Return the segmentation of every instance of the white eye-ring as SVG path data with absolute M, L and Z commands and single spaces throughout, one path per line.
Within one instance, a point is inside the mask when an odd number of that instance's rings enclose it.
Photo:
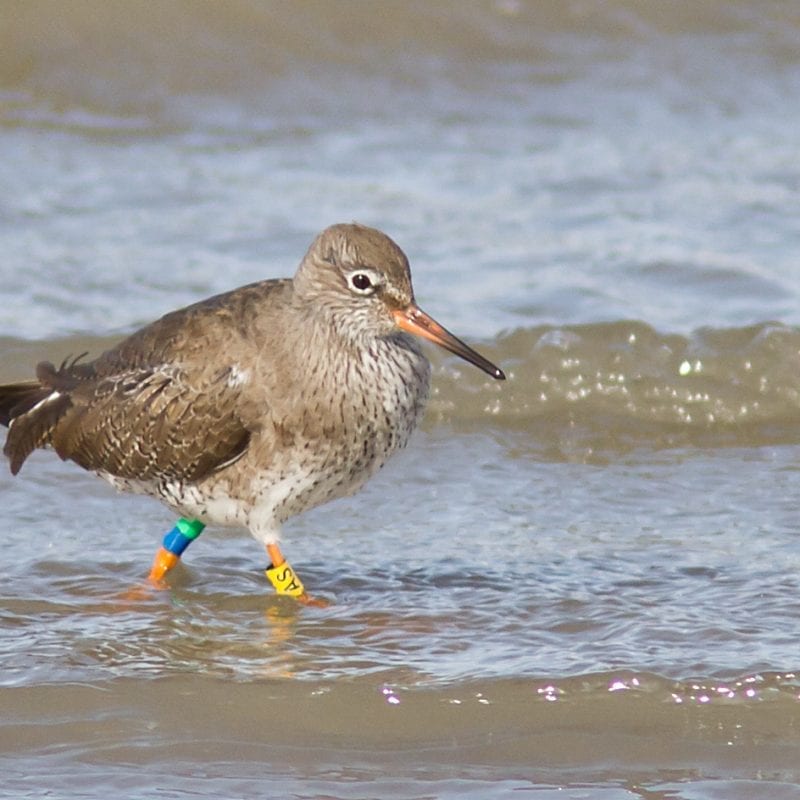
M 379 275 L 372 270 L 366 269 L 360 269 L 349 273 L 347 277 L 348 285 L 354 293 L 365 296 L 373 294 L 380 285 L 381 281 Z

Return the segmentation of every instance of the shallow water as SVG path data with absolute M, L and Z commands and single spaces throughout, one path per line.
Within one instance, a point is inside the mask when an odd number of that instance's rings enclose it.
M 124 334 L 175 307 L 252 280 L 291 274 L 314 233 L 329 223 L 354 219 L 383 228 L 408 251 L 420 305 L 503 367 L 505 384 L 434 352 L 434 392 L 421 432 L 360 494 L 297 518 L 286 529 L 285 550 L 311 590 L 334 601 L 327 609 L 304 609 L 269 593 L 260 547 L 244 531 L 206 531 L 160 594 L 140 588 L 152 553 L 173 518 L 154 501 L 121 495 L 49 453 L 35 453 L 17 478 L 0 471 L 4 576 L 0 604 L 0 797 L 61 797 L 542 798 L 700 800 L 800 797 L 800 560 L 796 498 L 800 474 L 800 200 L 800 17 L 794 3 L 521 2 L 340 4 L 165 4 L 139 20 L 125 4 L 88 1 L 54 15 L 48 3 L 5 3 L 0 11 L 0 381 L 26 379 L 37 361 L 102 350 Z

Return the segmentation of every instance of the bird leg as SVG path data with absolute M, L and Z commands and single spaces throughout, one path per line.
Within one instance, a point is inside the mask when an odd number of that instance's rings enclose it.
M 161 585 L 163 578 L 178 562 L 183 552 L 203 531 L 206 525 L 198 520 L 188 520 L 184 518 L 180 518 L 173 529 L 166 534 L 153 562 L 149 576 L 149 581 L 157 586 Z
M 156 586 L 161 586 L 164 576 L 177 565 L 183 552 L 204 530 L 205 524 L 199 521 L 180 518 L 173 529 L 166 534 L 153 562 L 149 576 L 149 581 Z M 272 542 L 266 547 L 272 565 L 266 570 L 266 575 L 279 595 L 287 595 L 306 605 L 327 606 L 328 602 L 311 597 L 306 591 L 300 579 L 286 560 L 277 544 Z
M 275 543 L 270 543 L 265 546 L 272 564 L 266 569 L 266 575 L 278 594 L 286 595 L 299 598 L 306 594 L 302 582 L 288 563 L 282 553 L 279 546 Z
M 306 591 L 300 579 L 286 560 L 279 547 L 276 543 L 265 545 L 272 565 L 267 568 L 265 574 L 275 589 L 277 594 L 291 596 L 302 604 L 323 607 L 330 605 L 328 601 L 310 596 Z

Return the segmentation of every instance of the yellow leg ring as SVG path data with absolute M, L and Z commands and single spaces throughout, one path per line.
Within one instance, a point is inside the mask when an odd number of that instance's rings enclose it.
M 278 566 L 272 566 L 266 570 L 266 575 L 278 594 L 294 597 L 299 597 L 305 595 L 305 589 L 302 582 L 288 562 L 284 561 Z

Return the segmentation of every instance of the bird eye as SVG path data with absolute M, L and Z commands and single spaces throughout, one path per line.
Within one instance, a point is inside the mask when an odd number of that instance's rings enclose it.
M 375 288 L 372 281 L 368 274 L 359 272 L 352 275 L 350 279 L 351 285 L 360 293 L 368 293 Z

